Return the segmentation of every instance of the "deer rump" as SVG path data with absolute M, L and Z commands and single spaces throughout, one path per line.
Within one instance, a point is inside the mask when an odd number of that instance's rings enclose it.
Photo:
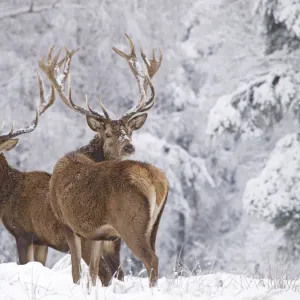
M 95 162 L 81 154 L 69 154 L 60 160 L 55 167 L 53 175 L 50 182 L 51 204 L 56 217 L 77 235 L 92 240 L 112 240 L 121 236 L 129 247 L 132 239 L 138 240 L 147 235 L 150 241 L 154 225 L 158 220 L 164 206 L 168 191 L 168 184 L 164 174 L 157 168 L 149 164 L 136 161 L 127 160 L 123 161 L 115 160 L 99 162 Z

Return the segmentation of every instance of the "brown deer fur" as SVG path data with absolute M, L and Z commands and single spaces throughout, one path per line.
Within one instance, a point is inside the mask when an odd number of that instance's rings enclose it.
M 80 278 L 80 271 L 79 267 L 81 255 L 79 237 L 97 241 L 108 240 L 121 237 L 133 252 L 144 264 L 148 272 L 151 284 L 156 284 L 158 273 L 158 259 L 155 253 L 155 243 L 158 224 L 168 193 L 168 182 L 163 172 L 151 165 L 144 163 L 129 160 L 125 161 L 113 160 L 96 163 L 85 155 L 78 153 L 70 153 L 62 158 L 56 165 L 50 182 L 51 204 L 56 217 L 66 226 L 66 231 L 70 233 L 68 240 L 73 257 L 72 265 L 73 279 L 76 283 Z M 98 272 L 97 268 L 100 264 L 96 264 L 94 269 L 90 270 L 94 285 L 95 283 L 95 276 Z

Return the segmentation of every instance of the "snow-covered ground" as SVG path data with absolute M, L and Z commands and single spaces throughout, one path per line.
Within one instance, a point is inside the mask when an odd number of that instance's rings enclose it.
M 296 300 L 300 299 L 300 295 L 298 287 L 300 282 L 294 281 L 285 281 L 282 279 L 255 279 L 239 275 L 220 273 L 187 277 L 177 277 L 175 273 L 169 277 L 159 279 L 158 287 L 149 289 L 147 278 L 130 277 L 126 277 L 124 283 L 116 280 L 107 288 L 104 288 L 99 285 L 88 294 L 87 285 L 87 267 L 83 264 L 83 281 L 81 285 L 73 285 L 71 275 L 70 257 L 67 255 L 61 260 L 51 269 L 44 267 L 40 264 L 35 262 L 22 266 L 12 263 L 4 263 L 0 265 L 0 300 L 31 299 L 57 300 L 68 299 L 111 299 L 115 300 L 120 299 L 126 299 L 130 300 L 141 299 L 200 299 L 229 300 L 233 299 L 280 300 Z

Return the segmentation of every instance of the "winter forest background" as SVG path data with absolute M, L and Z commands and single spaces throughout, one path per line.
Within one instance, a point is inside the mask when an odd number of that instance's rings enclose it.
M 215 269 L 241 273 L 247 269 L 260 274 L 266 274 L 272 264 L 291 262 L 296 267 L 300 259 L 300 134 L 297 134 L 300 118 L 300 74 L 300 0 L 167 0 L 161 1 L 147 0 L 49 1 L 1 0 L 0 5 L 0 122 L 5 121 L 7 130 L 14 119 L 17 126 L 25 124 L 34 116 L 35 104 L 39 97 L 37 79 L 38 61 L 54 43 L 57 47 L 80 48 L 72 64 L 73 93 L 75 102 L 83 104 L 86 93 L 95 108 L 99 94 L 108 108 L 119 116 L 137 101 L 138 89 L 126 63 L 110 49 L 114 46 L 123 50 L 129 49 L 123 32 L 128 33 L 138 46 L 142 45 L 149 55 L 152 47 L 162 48 L 164 54 L 163 65 L 153 81 L 157 92 L 156 103 L 143 129 L 134 135 L 138 159 L 152 163 L 164 169 L 170 182 L 171 190 L 157 240 L 161 271 L 173 270 L 177 258 L 191 271 Z M 70 111 L 58 98 L 56 103 L 42 118 L 36 131 L 21 138 L 19 146 L 6 156 L 11 164 L 21 170 L 44 170 L 51 172 L 56 161 L 67 152 L 87 143 L 93 135 L 82 116 Z M 14 241 L 1 226 L 0 260 L 5 261 L 16 260 Z M 123 254 L 124 265 L 129 269 L 139 264 L 126 249 Z M 52 265 L 60 254 L 52 251 L 47 264 Z

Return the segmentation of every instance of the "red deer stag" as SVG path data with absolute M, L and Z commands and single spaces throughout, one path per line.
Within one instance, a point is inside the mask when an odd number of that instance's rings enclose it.
M 156 73 L 161 63 L 162 57 L 157 62 L 155 56 L 149 61 L 142 51 L 142 57 L 149 72 L 143 73 L 136 56 L 134 46 L 130 38 L 126 34 L 132 52 L 128 55 L 119 50 L 114 48 L 117 53 L 126 59 L 138 83 L 140 94 L 138 106 L 128 111 L 119 121 L 111 119 L 101 100 L 99 100 L 103 115 L 95 111 L 87 104 L 87 109 L 74 104 L 71 95 L 71 82 L 69 82 L 68 96 L 55 78 L 53 63 L 47 65 L 41 60 L 40 66 L 67 106 L 86 116 L 89 127 L 98 134 L 89 145 L 66 155 L 56 164 L 50 183 L 50 199 L 53 210 L 56 216 L 65 226 L 67 241 L 71 251 L 73 281 L 77 283 L 80 279 L 80 260 L 82 256 L 80 238 L 92 240 L 92 246 L 89 267 L 93 285 L 95 285 L 99 266 L 101 244 L 106 241 L 123 239 L 136 256 L 143 262 L 148 272 L 151 287 L 157 282 L 158 274 L 158 258 L 155 253 L 155 244 L 158 227 L 167 197 L 168 191 L 168 182 L 162 171 L 151 165 L 136 161 L 122 160 L 135 152 L 131 139 L 132 132 L 142 127 L 147 117 L 147 111 L 151 109 L 154 103 L 155 91 L 150 78 Z M 146 102 L 146 90 L 149 85 L 152 94 Z

